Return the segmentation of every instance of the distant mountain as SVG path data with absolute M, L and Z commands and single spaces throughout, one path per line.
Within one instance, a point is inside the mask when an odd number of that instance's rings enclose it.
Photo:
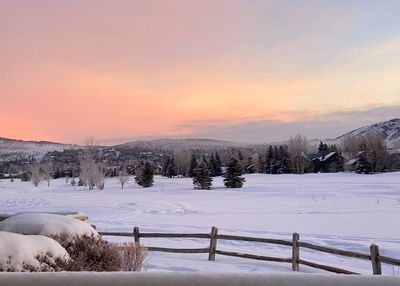
M 245 144 L 233 142 L 208 139 L 158 139 L 156 140 L 145 140 L 130 142 L 113 146 L 97 146 L 101 149 L 108 150 L 124 151 L 136 155 L 145 152 L 168 153 L 173 153 L 180 150 L 196 150 L 194 149 L 208 150 L 223 149 L 235 147 L 240 148 L 244 148 L 250 146 L 249 144 Z M 0 137 L 0 161 L 11 161 L 26 158 L 33 157 L 36 159 L 41 159 L 46 153 L 54 151 L 62 151 L 66 149 L 77 148 L 81 148 L 81 146 L 43 141 L 26 141 L 3 138 Z
M 393 119 L 391 120 L 373 124 L 363 127 L 357 129 L 336 138 L 335 141 L 341 141 L 346 137 L 352 135 L 358 137 L 363 137 L 369 132 L 375 132 L 381 135 L 385 140 L 389 148 L 398 148 L 400 141 L 400 119 Z
M 26 141 L 11 139 L 4 138 L 0 137 L 0 161 L 10 161 L 29 157 L 42 158 L 47 152 L 54 151 L 61 151 L 70 148 L 74 145 L 63 144 L 51 142 L 43 141 Z
M 210 149 L 218 149 L 232 147 L 245 147 L 250 145 L 234 142 L 209 139 L 156 139 L 158 140 L 136 141 L 113 146 L 117 149 L 122 148 L 140 148 L 152 150 L 162 150 L 172 152 L 170 151 L 183 150 L 188 150 L 201 149 L 205 150 Z
M 130 142 L 113 146 L 101 147 L 108 150 L 124 151 L 133 154 L 139 154 L 144 152 L 167 153 L 173 153 L 180 150 L 194 150 L 198 149 L 205 150 L 219 150 L 231 148 L 242 148 L 263 149 L 268 144 L 249 144 L 209 139 L 158 139 L 156 140 L 145 140 Z M 42 141 L 26 141 L 3 138 L 0 137 L 0 161 L 9 161 L 31 157 L 38 159 L 42 158 L 47 152 L 56 151 L 61 151 L 72 148 L 81 148 L 76 145 L 65 144 Z M 400 144 L 400 119 L 393 119 L 388 121 L 372 124 L 352 131 L 333 139 L 322 140 L 329 144 L 340 144 L 343 139 L 347 136 L 353 135 L 357 137 L 365 136 L 370 130 L 379 133 L 385 140 L 389 148 L 399 148 Z M 317 146 L 320 140 L 310 140 L 310 146 Z M 287 142 L 279 142 L 270 144 L 286 144 Z

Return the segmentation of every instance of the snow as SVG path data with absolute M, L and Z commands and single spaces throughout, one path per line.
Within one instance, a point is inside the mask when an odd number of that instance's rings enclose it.
M 50 237 L 61 234 L 67 235 L 69 237 L 76 235 L 97 235 L 97 233 L 90 224 L 68 216 L 44 213 L 24 213 L 12 216 L 0 222 L 0 231 L 4 231 L 22 234 L 38 235 L 42 235 Z
M 192 180 L 185 178 L 172 179 L 156 177 L 154 187 L 145 189 L 136 185 L 132 178 L 122 191 L 117 179 L 107 179 L 104 191 L 90 191 L 85 188 L 66 185 L 63 179 L 52 181 L 50 187 L 42 185 L 37 188 L 28 182 L 4 180 L 0 182 L 0 212 L 12 213 L 29 212 L 85 212 L 89 217 L 89 222 L 96 225 L 98 231 L 121 231 L 132 232 L 134 226 L 139 226 L 141 232 L 164 232 L 209 233 L 212 225 L 219 227 L 219 233 L 283 239 L 290 240 L 293 232 L 299 232 L 301 241 L 348 250 L 368 253 L 371 242 L 378 244 L 382 255 L 400 258 L 400 173 L 391 173 L 372 175 L 361 175 L 350 173 L 331 174 L 279 175 L 258 174 L 247 175 L 243 189 L 231 190 L 224 188 L 222 178 L 214 178 L 213 189 L 208 191 L 193 190 Z M 149 271 L 224 272 L 260 272 L 291 271 L 291 264 L 273 263 L 226 257 L 217 255 L 215 262 L 208 262 L 208 254 L 175 254 L 154 252 L 149 254 L 148 265 Z M 284 257 L 291 257 L 291 247 L 262 244 L 251 242 L 223 241 L 219 239 L 217 249 L 254 254 Z M 366 274 L 371 274 L 371 264 L 367 261 L 346 258 L 303 249 L 300 254 L 301 258 Z M 185 247 L 209 247 L 208 239 L 151 239 L 145 238 L 141 240 L 146 246 Z M 399 275 L 400 268 L 383 265 L 384 274 Z M 301 272 L 317 272 L 319 271 L 301 265 Z M 128 241 L 132 238 L 107 237 L 114 241 Z
M 322 161 L 325 161 L 337 153 L 335 152 L 331 152 L 325 156 L 324 157 Z
M 48 142 L 25 141 L 2 138 L 0 136 L 0 160 L 5 162 L 14 160 L 22 158 L 22 157 L 27 158 L 31 156 L 35 157 L 37 159 L 41 159 L 47 153 L 53 151 L 62 151 L 65 149 L 69 149 L 75 147 L 71 145 Z
M 389 148 L 393 148 L 400 143 L 400 119 L 392 119 L 392 120 L 376 123 L 366 126 L 360 128 L 352 131 L 339 137 L 334 140 L 330 140 L 333 141 L 340 142 L 340 140 L 350 135 L 353 135 L 357 137 L 364 137 L 369 131 L 375 132 L 381 135 L 384 139 Z
M 358 161 L 358 159 L 351 159 L 345 163 L 347 164 L 345 165 L 350 166 L 354 164 L 354 163 Z
M 43 265 L 37 258 L 39 256 L 46 256 L 54 261 L 55 258 L 64 259 L 69 259 L 69 256 L 65 249 L 53 239 L 39 235 L 24 235 L 0 231 L 0 271 L 27 271 L 27 266 L 40 270 Z
M 318 160 L 322 162 L 326 161 L 328 159 L 337 153 L 335 152 L 330 152 L 330 153 L 324 156 L 316 157 L 311 160 L 315 161 L 313 160 Z

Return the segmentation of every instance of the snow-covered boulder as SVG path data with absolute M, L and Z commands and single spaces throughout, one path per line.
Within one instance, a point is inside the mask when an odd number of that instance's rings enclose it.
M 24 235 L 0 231 L 0 271 L 12 271 L 16 272 L 23 271 L 40 271 L 44 270 L 49 271 L 54 270 L 55 259 L 68 260 L 70 259 L 68 253 L 61 245 L 51 238 L 39 235 Z
M 65 235 L 68 237 L 86 235 L 98 235 L 95 229 L 89 224 L 69 216 L 43 213 L 26 213 L 12 216 L 0 222 L 0 231 L 4 231 L 22 234 L 35 235 L 43 235 L 49 237 L 59 235 Z

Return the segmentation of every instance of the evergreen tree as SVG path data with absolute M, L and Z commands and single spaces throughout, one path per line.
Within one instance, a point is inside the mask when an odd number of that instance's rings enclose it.
M 257 162 L 257 173 L 264 173 L 265 171 L 265 164 L 261 156 L 259 156 Z
M 153 169 L 148 161 L 145 161 L 147 162 L 142 165 L 141 165 L 137 172 L 135 179 L 136 183 L 141 186 L 144 187 L 150 187 L 153 185 L 154 179 L 154 173 Z
M 197 167 L 197 161 L 195 156 L 194 153 L 192 153 L 191 160 L 189 165 L 188 174 L 189 177 L 192 178 L 194 177 L 196 173 L 195 174 L 195 170 Z
M 217 152 L 216 155 L 212 154 L 209 163 L 209 169 L 212 177 L 221 176 L 222 174 L 221 161 L 220 163 L 219 155 L 217 158 Z
M 222 174 L 222 165 L 220 157 L 217 151 L 215 154 L 215 162 L 216 160 L 215 168 L 214 172 L 215 176 L 221 176 Z
M 359 152 L 357 156 L 356 172 L 360 174 L 368 174 L 372 171 L 372 167 L 368 159 L 368 149 L 365 140 L 363 140 L 359 148 Z
M 201 158 L 202 162 L 204 162 L 207 166 L 209 163 L 209 161 L 207 159 L 205 154 L 203 154 L 202 159 Z
M 216 176 L 214 174 L 215 163 L 216 164 L 215 158 L 213 154 L 212 154 L 209 161 L 207 162 L 208 168 L 210 172 L 211 177 L 212 177 Z
M 195 175 L 193 178 L 193 182 L 194 188 L 199 189 L 207 189 L 207 190 L 211 189 L 212 184 L 212 180 L 208 166 L 205 163 L 201 162 L 195 170 Z
M 273 148 L 272 154 L 271 167 L 270 166 L 272 175 L 273 174 L 277 174 L 280 166 L 280 159 L 278 146 L 275 145 Z
M 243 172 L 241 167 L 236 159 L 232 158 L 227 167 L 226 174 L 225 172 L 224 179 L 224 183 L 227 188 L 240 188 L 242 187 L 245 180 L 242 176 Z
M 271 144 L 268 148 L 265 160 L 265 173 L 270 174 L 272 174 L 272 169 L 273 151 L 273 147 Z
M 239 161 L 243 161 L 244 158 L 241 151 L 239 149 L 238 155 L 238 159 Z
M 290 156 L 287 145 L 283 145 L 279 146 L 279 156 L 280 162 L 279 167 L 277 171 L 278 174 L 284 174 L 291 173 L 291 165 Z
M 164 161 L 162 167 L 163 167 L 162 170 L 162 175 L 165 177 L 169 176 L 168 175 L 168 170 L 171 163 L 171 157 L 169 156 L 167 156 Z
M 166 175 L 169 179 L 170 178 L 174 177 L 178 175 L 178 172 L 177 167 L 175 163 L 174 157 L 171 157 L 167 166 L 166 171 Z
M 318 153 L 325 154 L 329 153 L 329 149 L 327 144 L 324 144 L 321 140 L 320 143 L 318 147 Z

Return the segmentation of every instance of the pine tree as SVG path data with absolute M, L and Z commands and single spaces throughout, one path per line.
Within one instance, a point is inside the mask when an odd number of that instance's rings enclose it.
M 329 151 L 328 145 L 323 143 L 321 140 L 320 143 L 318 147 L 318 153 L 325 154 L 327 154 Z
M 363 140 L 359 148 L 359 152 L 357 156 L 356 172 L 360 174 L 368 174 L 372 171 L 372 167 L 368 159 L 368 149 L 365 140 Z
M 221 160 L 217 151 L 215 154 L 215 161 L 216 161 L 214 173 L 215 173 L 215 176 L 221 176 L 222 174 L 222 165 Z
M 216 152 L 216 155 L 212 154 L 209 163 L 209 169 L 211 173 L 211 176 L 214 177 L 221 176 L 222 174 L 221 162 L 220 161 L 219 156 L 217 157 L 218 154 Z
M 209 161 L 208 162 L 208 168 L 210 172 L 211 177 L 212 177 L 216 176 L 214 174 L 214 170 L 216 162 L 213 154 L 212 154 Z
M 280 159 L 278 146 L 275 145 L 273 148 L 272 154 L 271 167 L 270 166 L 272 175 L 273 174 L 277 174 L 280 166 Z
M 205 164 L 209 164 L 209 161 L 207 159 L 205 154 L 203 154 L 202 159 L 201 158 L 202 162 L 204 162 Z
M 283 145 L 279 146 L 279 154 L 280 162 L 279 167 L 277 171 L 278 174 L 284 174 L 291 173 L 291 165 L 290 156 L 287 145 Z
M 168 176 L 167 171 L 168 173 L 169 166 L 171 163 L 171 157 L 169 156 L 167 156 L 163 163 L 162 174 L 165 178 L 166 177 Z
M 195 170 L 197 167 L 197 160 L 194 154 L 192 152 L 191 160 L 189 165 L 188 174 L 189 177 L 192 178 L 194 177 L 196 173 L 195 174 Z
M 259 155 L 257 162 L 257 173 L 264 173 L 265 171 L 265 164 L 262 157 L 260 156 Z
M 174 157 L 171 157 L 167 166 L 166 171 L 166 175 L 169 179 L 170 178 L 174 177 L 178 175 L 178 172 L 177 167 L 175 163 Z
M 154 179 L 154 173 L 153 169 L 148 161 L 145 162 L 137 171 L 136 175 L 135 180 L 137 184 L 143 187 L 150 187 L 153 185 Z
M 243 161 L 244 159 L 244 158 L 241 151 L 239 149 L 238 155 L 238 159 L 239 161 Z
M 208 166 L 204 163 L 202 161 L 195 170 L 195 175 L 193 178 L 193 182 L 194 188 L 199 189 L 207 189 L 207 190 L 211 189 L 212 183 L 212 178 L 211 178 Z
M 270 174 L 272 174 L 272 169 L 273 151 L 273 147 L 271 144 L 268 148 L 265 160 L 265 173 Z
M 227 188 L 240 188 L 242 187 L 245 180 L 242 176 L 243 172 L 241 167 L 236 159 L 232 158 L 227 167 L 226 174 L 225 172 L 224 179 L 224 183 Z

